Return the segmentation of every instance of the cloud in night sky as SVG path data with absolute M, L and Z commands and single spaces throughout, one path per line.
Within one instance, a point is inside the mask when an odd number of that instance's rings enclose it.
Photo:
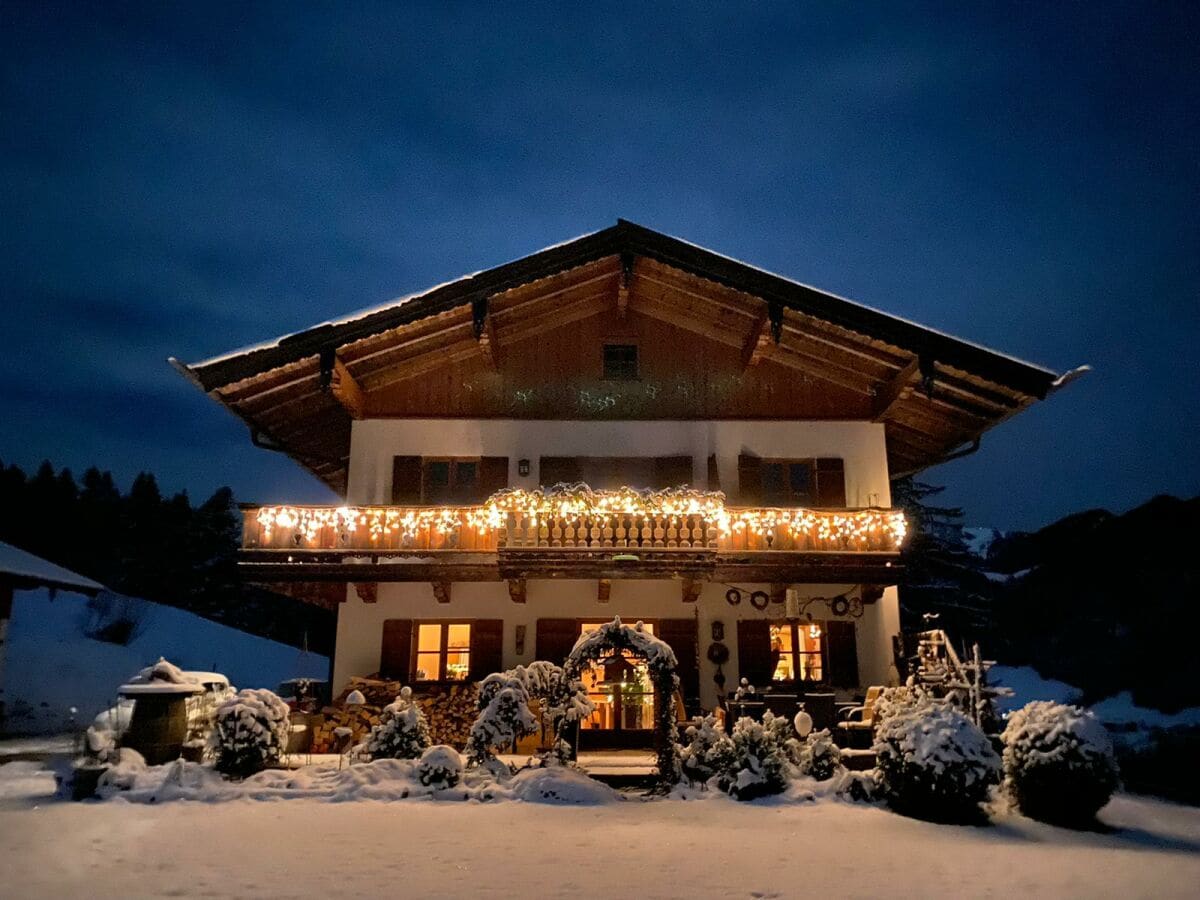
M 43 457 L 80 469 L 95 462 L 126 479 L 148 467 L 169 487 L 205 494 L 225 482 L 244 500 L 323 500 L 326 489 L 284 457 L 252 448 L 243 426 L 171 371 L 164 358 L 201 359 L 513 258 L 625 218 L 1061 371 L 1087 361 L 1096 372 L 985 437 L 980 453 L 929 472 L 977 523 L 1031 527 L 1086 506 L 1128 507 L 1158 492 L 1200 492 L 1200 372 L 1195 345 L 1200 338 L 1200 90 L 1195 62 L 1200 16 L 1183 5 L 1037 5 L 979 9 L 759 5 L 737 12 L 658 4 L 634 11 L 525 6 L 518 12 L 453 4 L 382 6 L 113 4 L 84 11 L 69 5 L 5 3 L 0 9 L 0 288 L 6 336 L 0 356 L 0 459 L 32 467 Z

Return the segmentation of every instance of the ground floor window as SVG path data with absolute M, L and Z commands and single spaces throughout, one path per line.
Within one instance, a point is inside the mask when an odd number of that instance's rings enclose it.
M 817 622 L 806 623 L 776 622 L 770 624 L 770 638 L 773 663 L 772 680 L 778 682 L 810 681 L 818 682 L 823 680 L 822 642 L 824 635 L 821 627 Z
M 595 706 L 595 711 L 581 726 L 584 730 L 605 731 L 636 731 L 653 729 L 654 692 L 645 660 L 636 657 L 627 650 L 619 655 L 599 660 L 584 671 L 582 680 L 590 698 Z M 597 630 L 603 623 L 584 623 L 579 626 L 581 635 Z M 655 625 L 646 622 L 643 627 L 651 634 L 655 634 Z
M 434 623 L 422 622 L 417 625 L 416 634 L 417 641 L 415 675 L 415 681 L 462 681 L 468 678 L 470 670 L 471 636 L 472 624 L 465 622 L 440 622 Z

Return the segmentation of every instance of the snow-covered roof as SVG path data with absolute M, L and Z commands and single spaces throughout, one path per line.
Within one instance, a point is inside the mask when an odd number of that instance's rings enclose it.
M 21 589 L 33 589 L 42 587 L 75 591 L 93 595 L 107 589 L 99 583 L 9 544 L 0 542 L 0 581 L 12 583 L 14 587 Z

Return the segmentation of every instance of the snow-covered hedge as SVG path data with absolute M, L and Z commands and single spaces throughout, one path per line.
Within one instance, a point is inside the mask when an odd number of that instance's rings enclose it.
M 781 793 L 786 787 L 789 762 L 786 742 L 788 731 L 778 725 L 780 718 L 767 711 L 761 722 L 745 717 L 738 719 L 732 730 L 733 755 L 728 769 L 719 776 L 719 786 L 737 800 L 749 800 L 764 796 Z M 790 731 L 790 722 L 782 720 Z
M 717 718 L 712 715 L 707 715 L 685 730 L 686 743 L 680 745 L 679 751 L 682 775 L 693 784 L 704 785 L 713 777 L 727 773 L 731 770 L 735 756 L 733 740 L 719 726 Z
M 1047 821 L 1082 822 L 1090 820 L 1108 801 L 1117 785 L 1118 771 L 1111 741 L 1104 727 L 1090 711 L 1049 701 L 1034 701 L 1012 714 L 1003 735 L 1003 763 L 1006 788 L 1022 811 L 1029 816 Z
M 879 785 L 882 796 L 898 811 L 928 819 L 947 821 L 965 821 L 978 814 L 978 805 L 987 798 L 990 787 L 1000 780 L 1000 762 L 987 737 L 969 718 L 947 704 L 934 702 L 905 707 L 882 720 L 877 727 L 874 749 L 877 759 Z
M 244 777 L 277 763 L 285 753 L 290 729 L 289 708 L 281 699 L 271 691 L 263 689 L 245 689 L 223 701 L 216 709 L 215 726 L 210 738 L 215 757 L 215 767 L 224 774 L 236 777 Z
M 372 729 L 360 747 L 360 755 L 372 760 L 383 759 L 417 759 L 430 745 L 430 730 L 425 716 L 419 705 L 412 698 L 411 687 L 404 686 L 393 703 L 383 707 L 379 722 Z
M 464 767 L 463 758 L 455 749 L 446 745 L 435 745 L 425 750 L 418 763 L 416 771 L 419 782 L 424 786 L 435 789 L 443 789 L 455 787 L 462 779 Z
M 835 775 L 841 766 L 841 751 L 834 742 L 831 733 L 827 728 L 810 734 L 800 747 L 799 766 L 800 772 L 819 781 L 829 780 Z

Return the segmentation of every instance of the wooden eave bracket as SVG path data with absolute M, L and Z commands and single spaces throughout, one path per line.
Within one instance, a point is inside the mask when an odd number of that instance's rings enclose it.
M 685 577 L 681 582 L 681 595 L 683 603 L 694 603 L 698 601 L 703 586 L 703 582 L 694 578 Z
M 872 418 L 873 422 L 879 422 L 886 418 L 896 403 L 910 396 L 913 389 L 913 379 L 922 368 L 921 357 L 915 357 L 902 368 L 897 374 L 877 388 L 874 396 Z
M 438 603 L 445 604 L 450 603 L 451 597 L 451 583 L 443 581 L 434 581 L 432 585 L 434 596 Z
M 490 368 L 494 371 L 498 371 L 497 346 L 494 324 L 494 317 L 490 312 L 490 298 L 485 296 L 472 301 L 472 319 L 473 331 L 481 354 Z
M 358 597 L 365 604 L 372 604 L 377 603 L 378 597 L 378 583 L 374 582 L 355 582 L 354 587 Z
M 599 579 L 597 587 L 597 601 L 600 603 L 608 603 L 610 599 L 612 583 L 610 579 Z
M 771 347 L 771 338 L 767 331 L 767 326 L 769 319 L 768 312 L 764 311 L 754 323 L 743 345 L 741 359 L 743 372 L 754 366 L 758 365 Z
M 322 391 L 329 391 L 355 420 L 365 418 L 366 404 L 366 396 L 361 386 L 349 371 L 344 363 L 337 354 L 336 348 L 326 347 L 319 353 L 319 384 Z
M 527 599 L 527 584 L 525 578 L 517 578 L 515 579 L 507 579 L 507 585 L 510 598 L 514 603 L 525 604 Z

